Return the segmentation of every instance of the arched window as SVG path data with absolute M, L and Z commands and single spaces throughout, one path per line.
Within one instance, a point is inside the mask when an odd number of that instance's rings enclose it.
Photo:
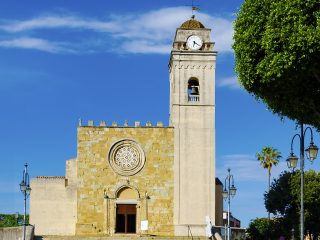
M 191 102 L 198 102 L 200 100 L 199 87 L 199 82 L 197 78 L 190 78 L 188 82 L 188 101 Z

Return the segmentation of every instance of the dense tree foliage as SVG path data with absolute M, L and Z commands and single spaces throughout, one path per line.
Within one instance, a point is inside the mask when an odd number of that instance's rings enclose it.
M 298 171 L 294 173 L 285 172 L 280 175 L 278 179 L 275 179 L 271 186 L 269 193 L 265 193 L 265 206 L 268 211 L 284 219 L 285 227 L 289 229 L 295 228 L 296 236 L 298 236 L 299 231 L 300 197 L 300 172 Z M 310 233 L 317 237 L 320 233 L 319 218 L 320 220 L 320 173 L 316 173 L 315 171 L 307 171 L 305 174 L 304 196 L 305 218 L 305 231 Z
M 320 130 L 320 4 L 319 0 L 245 0 L 238 14 L 234 26 L 235 28 L 234 43 L 233 47 L 235 51 L 236 65 L 236 70 L 240 82 L 246 90 L 265 102 L 273 112 L 316 127 Z
M 268 218 L 256 218 L 250 222 L 249 226 L 246 233 L 247 233 L 246 240 L 263 240 L 278 239 L 282 236 L 286 239 L 290 239 L 291 235 L 291 233 L 290 229 L 287 229 L 286 226 L 285 219 L 281 218 L 277 218 L 269 220 Z
M 320 215 L 320 173 L 313 171 L 309 171 L 305 173 L 304 197 L 305 217 L 305 227 L 310 233 L 314 235 L 315 239 L 320 235 L 320 227 L 319 223 Z M 299 174 L 295 174 L 291 180 L 290 184 L 291 196 L 294 201 L 294 205 L 300 206 L 300 178 Z
M 14 214 L 0 214 L 0 227 L 13 227 L 18 226 L 23 224 L 23 215 L 18 214 L 18 219 L 16 219 L 16 215 Z M 28 225 L 29 219 L 29 215 L 26 215 L 26 222 Z

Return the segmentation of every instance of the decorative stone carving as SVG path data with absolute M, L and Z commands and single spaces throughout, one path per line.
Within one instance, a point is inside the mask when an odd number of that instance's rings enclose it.
M 134 175 L 140 171 L 143 167 L 145 163 L 145 155 L 142 149 L 139 144 L 134 141 L 126 139 L 118 142 L 113 145 L 110 150 L 109 155 L 109 163 L 112 169 L 118 174 L 124 176 L 129 176 Z
M 163 123 L 160 121 L 158 122 L 157 123 L 157 127 L 163 127 Z
M 99 126 L 104 127 L 106 126 L 106 122 L 104 121 L 100 121 Z
M 140 127 L 141 125 L 140 121 L 135 121 L 135 127 Z

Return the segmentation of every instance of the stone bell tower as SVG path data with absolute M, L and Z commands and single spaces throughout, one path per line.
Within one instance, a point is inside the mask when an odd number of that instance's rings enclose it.
M 175 235 L 186 235 L 187 228 L 191 228 L 193 235 L 204 235 L 204 229 L 206 216 L 209 216 L 213 224 L 215 224 L 215 106 L 215 74 L 216 56 L 217 52 L 214 49 L 214 44 L 210 38 L 211 29 L 205 28 L 203 24 L 193 18 L 183 23 L 176 31 L 170 58 L 169 66 L 170 78 L 170 125 L 174 127 L 174 170 L 175 174 L 174 183 L 174 215 Z

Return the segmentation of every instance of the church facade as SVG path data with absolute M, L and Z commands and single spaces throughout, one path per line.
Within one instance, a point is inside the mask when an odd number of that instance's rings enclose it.
M 210 37 L 211 31 L 200 22 L 192 18 L 180 26 L 176 31 L 169 62 L 170 88 L 170 113 L 169 126 L 164 126 L 160 121 L 154 126 L 148 121 L 143 127 L 140 122 L 135 122 L 134 126 L 113 124 L 109 127 L 102 120 L 97 127 L 91 120 L 86 126 L 79 122 L 77 142 L 77 157 L 66 162 L 66 177 L 54 177 L 44 176 L 33 179 L 31 183 L 30 210 L 30 223 L 35 225 L 36 235 L 80 235 L 89 236 L 123 234 L 147 234 L 165 236 L 183 236 L 192 235 L 205 236 L 206 218 L 210 217 L 212 225 L 222 225 L 222 189 L 221 182 L 215 178 L 215 76 L 216 51 Z

